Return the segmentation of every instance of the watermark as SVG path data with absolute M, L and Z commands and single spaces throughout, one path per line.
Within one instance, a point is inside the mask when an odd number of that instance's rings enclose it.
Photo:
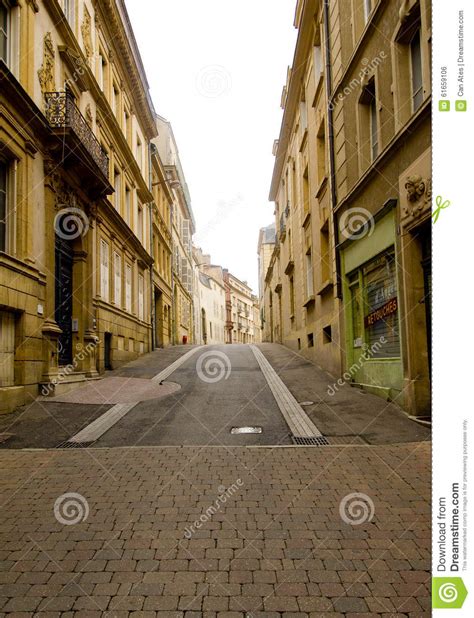
M 61 372 L 47 384 L 42 385 L 41 389 L 41 393 L 43 396 L 47 396 L 54 392 L 56 386 L 62 382 L 77 369 L 79 363 L 92 354 L 100 343 L 99 337 L 95 341 L 91 341 L 85 346 L 79 342 L 76 346 L 77 353 L 75 355 L 71 363 L 61 368 Z M 61 342 L 58 342 L 58 351 L 62 352 L 62 346 Z
M 334 99 L 329 105 L 329 109 L 334 110 L 337 104 L 341 102 L 355 90 L 360 88 L 367 80 L 368 76 L 388 57 L 384 51 L 381 51 L 379 55 L 375 57 L 370 61 L 366 58 L 361 59 L 363 67 L 356 78 L 355 76 Z
M 339 389 L 339 388 L 350 382 L 353 377 L 362 367 L 364 363 L 374 356 L 375 353 L 378 352 L 387 341 L 385 337 L 381 335 L 380 339 L 369 347 L 368 344 L 363 344 L 364 353 L 360 355 L 357 361 L 353 364 L 351 366 L 348 371 L 344 372 L 341 378 L 338 379 L 333 385 L 329 385 L 327 389 L 327 394 L 332 397 Z
M 73 240 L 81 236 L 84 237 L 87 233 L 89 229 L 89 221 L 87 216 L 82 209 L 74 207 L 65 207 L 56 214 L 54 221 L 54 228 L 57 235 L 64 240 Z
M 443 200 L 443 199 L 439 194 L 435 199 L 436 207 L 433 211 L 432 216 L 433 224 L 436 223 L 440 215 L 441 211 L 442 210 L 448 208 L 451 204 L 452 203 L 448 200 Z
M 203 382 L 210 383 L 215 383 L 220 381 L 223 379 L 227 380 L 231 373 L 231 362 L 229 358 L 225 353 L 213 350 L 202 354 L 198 359 L 196 363 L 196 370 L 199 377 Z
M 242 479 L 238 478 L 235 483 L 226 488 L 225 486 L 221 485 L 218 487 L 219 495 L 213 504 L 207 508 L 205 512 L 189 527 L 185 528 L 184 536 L 188 539 L 192 538 L 193 534 L 198 530 L 216 514 L 227 501 L 231 497 L 244 485 Z
M 365 208 L 356 206 L 349 209 L 342 214 L 340 218 L 340 226 L 341 234 L 344 238 L 353 240 L 371 236 L 374 231 L 375 221 L 373 215 Z
M 434 577 L 432 580 L 432 607 L 436 609 L 457 609 L 462 608 L 464 602 L 467 596 L 468 592 L 461 577 L 453 577 L 449 578 L 439 577 Z
M 196 77 L 196 88 L 199 94 L 208 98 L 218 98 L 231 90 L 232 86 L 232 79 L 230 74 L 224 66 L 220 65 L 211 65 L 201 68 Z
M 339 513 L 341 518 L 346 524 L 355 525 L 361 525 L 361 524 L 372 521 L 375 511 L 375 507 L 371 498 L 366 494 L 358 492 L 347 494 L 341 501 L 339 507 Z
M 78 493 L 69 492 L 63 494 L 56 499 L 53 509 L 56 520 L 63 525 L 75 525 L 86 520 L 89 514 L 89 506 L 85 497 Z

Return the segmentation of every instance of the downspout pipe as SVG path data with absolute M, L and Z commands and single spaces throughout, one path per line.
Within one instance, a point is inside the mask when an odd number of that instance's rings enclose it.
M 338 251 L 339 241 L 339 233 L 336 213 L 337 201 L 335 163 L 334 129 L 332 95 L 332 72 L 330 42 L 329 12 L 330 8 L 329 4 L 331 0 L 323 0 L 325 44 L 326 93 L 328 106 L 327 111 L 330 178 L 331 209 L 336 267 L 336 297 L 342 299 L 342 287 L 340 261 L 340 256 Z

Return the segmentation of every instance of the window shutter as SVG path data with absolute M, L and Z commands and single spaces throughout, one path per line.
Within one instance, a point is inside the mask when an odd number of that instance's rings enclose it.
M 139 275 L 138 278 L 138 315 L 139 319 L 143 320 L 144 318 L 144 280 L 143 275 Z
M 122 306 L 122 288 L 121 255 L 114 251 L 114 301 L 117 306 L 120 307 Z

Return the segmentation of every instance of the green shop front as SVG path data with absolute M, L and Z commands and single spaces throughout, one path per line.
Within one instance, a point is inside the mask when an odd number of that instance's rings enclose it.
M 403 407 L 403 373 L 400 334 L 400 297 L 398 287 L 398 269 L 396 257 L 396 232 L 395 209 L 390 205 L 382 210 L 361 232 L 347 239 L 340 247 L 340 252 L 344 307 L 346 363 L 344 378 L 353 384 L 389 400 L 393 400 Z

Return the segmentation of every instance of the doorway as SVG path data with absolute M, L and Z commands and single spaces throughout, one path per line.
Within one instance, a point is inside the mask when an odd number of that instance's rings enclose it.
M 106 370 L 112 370 L 112 358 L 111 360 L 112 352 L 112 333 L 106 332 L 104 335 L 104 366 Z
M 55 246 L 55 320 L 62 332 L 58 339 L 58 362 L 59 366 L 64 366 L 72 363 L 72 321 L 73 299 L 73 250 L 70 242 L 61 238 L 56 235 Z

